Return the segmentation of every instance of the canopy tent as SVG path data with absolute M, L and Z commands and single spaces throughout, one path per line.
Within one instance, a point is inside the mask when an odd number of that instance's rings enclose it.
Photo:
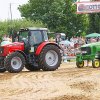
M 85 36 L 88 38 L 96 37 L 100 37 L 100 34 L 98 33 L 92 33 Z

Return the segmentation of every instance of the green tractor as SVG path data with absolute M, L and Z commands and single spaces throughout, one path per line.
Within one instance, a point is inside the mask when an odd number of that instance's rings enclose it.
M 92 61 L 92 65 L 95 69 L 96 68 L 100 67 L 100 42 L 96 42 L 94 43 L 86 44 L 80 47 L 79 52 L 78 54 L 77 52 L 76 59 L 76 65 L 79 69 L 80 68 L 84 67 L 84 62 L 85 60 L 90 61 Z

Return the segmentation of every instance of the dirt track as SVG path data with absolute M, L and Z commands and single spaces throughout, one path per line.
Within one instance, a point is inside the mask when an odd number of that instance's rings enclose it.
M 40 72 L 30 72 L 26 70 L 20 73 L 17 73 L 17 74 L 5 72 L 6 73 L 0 73 L 0 100 L 100 100 L 100 68 L 96 69 L 89 67 L 91 68 L 85 68 L 87 67 L 80 69 L 76 68 L 76 66 L 74 62 L 63 63 L 60 68 L 56 71 L 48 72 L 38 71 Z

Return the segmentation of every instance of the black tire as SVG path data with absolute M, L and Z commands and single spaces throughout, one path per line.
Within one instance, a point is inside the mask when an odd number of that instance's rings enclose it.
M 2 73 L 6 71 L 5 67 L 0 67 L 0 73 Z
M 53 71 L 57 69 L 58 69 L 59 65 L 60 67 L 61 61 L 61 54 L 59 48 L 55 45 L 48 45 L 44 47 L 39 56 L 39 66 L 42 66 L 42 70 L 45 71 Z M 51 55 L 53 55 L 54 53 L 55 59 L 54 58 L 53 63 L 51 65 L 47 63 L 47 61 L 48 60 L 48 61 L 53 59 L 51 58 L 53 57 L 48 57 L 48 59 L 47 59 L 46 60 L 47 55 L 50 51 Z
M 99 68 L 100 66 L 100 60 L 96 59 L 98 60 L 93 60 L 92 63 L 93 68 Z
M 23 67 L 24 69 L 25 64 L 25 60 L 24 56 L 20 53 L 19 52 L 15 52 L 11 54 L 6 57 L 4 62 L 4 66 L 8 72 L 13 73 L 17 73 L 21 71 L 22 71 Z M 18 63 L 19 65 L 20 66 L 17 65 Z M 19 63 L 18 61 L 19 59 Z M 17 66 L 17 67 L 16 68 L 16 66 Z
M 80 62 L 76 62 L 76 66 L 79 68 L 85 67 L 84 66 L 84 61 Z
M 30 71 L 39 71 L 41 69 L 37 66 L 35 66 L 28 64 L 29 65 L 25 65 L 25 68 Z

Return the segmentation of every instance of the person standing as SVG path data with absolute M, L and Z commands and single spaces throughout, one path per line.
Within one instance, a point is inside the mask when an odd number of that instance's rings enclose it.
M 56 38 L 56 42 L 59 46 L 59 42 L 61 42 L 61 38 L 60 34 L 57 34 Z

